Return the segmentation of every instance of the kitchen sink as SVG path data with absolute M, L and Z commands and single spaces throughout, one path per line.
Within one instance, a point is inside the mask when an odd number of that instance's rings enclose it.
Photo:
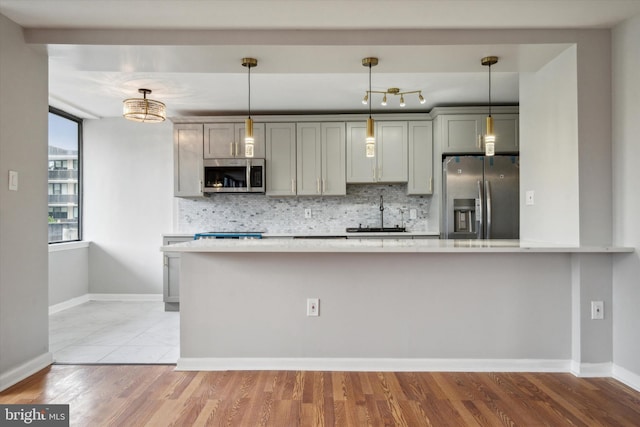
M 379 232 L 406 232 L 406 228 L 397 226 L 395 227 L 364 227 L 358 226 L 360 227 L 350 227 L 346 228 L 346 232 L 368 232 L 372 233 Z

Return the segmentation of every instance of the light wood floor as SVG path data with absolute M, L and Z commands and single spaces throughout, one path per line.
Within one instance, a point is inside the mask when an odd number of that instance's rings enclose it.
M 640 426 L 640 394 L 611 378 L 583 379 L 568 374 L 472 373 L 395 373 L 267 371 L 176 372 L 171 365 L 137 366 L 111 365 L 53 365 L 0 394 L 0 403 L 70 403 L 71 426 L 279 426 L 477 426 Z

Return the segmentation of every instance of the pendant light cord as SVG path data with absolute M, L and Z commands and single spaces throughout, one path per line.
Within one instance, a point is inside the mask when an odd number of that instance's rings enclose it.
M 492 103 L 491 98 L 491 63 L 489 66 L 489 117 L 491 117 L 491 107 Z
M 371 71 L 372 65 L 370 61 L 369 64 L 369 94 L 367 95 L 371 96 Z M 371 118 L 372 100 L 373 99 L 369 99 L 369 103 L 368 101 L 369 107 L 369 118 Z
M 251 118 L 251 79 L 250 75 L 252 66 L 250 65 L 246 68 L 248 68 L 248 118 Z

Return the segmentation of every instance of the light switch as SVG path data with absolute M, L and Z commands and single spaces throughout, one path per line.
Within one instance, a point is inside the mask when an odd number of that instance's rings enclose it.
M 528 190 L 525 194 L 525 201 L 526 205 L 534 205 L 534 191 L 532 190 Z
M 9 171 L 9 190 L 12 191 L 17 191 L 18 189 L 18 172 L 16 171 Z

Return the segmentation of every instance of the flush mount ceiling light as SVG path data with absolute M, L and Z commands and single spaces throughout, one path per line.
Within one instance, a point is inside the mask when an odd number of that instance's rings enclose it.
M 248 116 L 245 120 L 245 157 L 254 157 L 254 145 L 253 122 L 251 118 L 251 68 L 256 67 L 258 62 L 256 58 L 242 58 L 242 66 L 247 67 L 248 71 Z
M 489 56 L 481 59 L 481 64 L 484 66 L 488 66 L 489 70 L 488 76 L 489 78 L 488 92 L 489 94 L 489 114 L 486 120 L 486 133 L 484 137 L 485 147 L 485 155 L 490 156 L 495 155 L 495 141 L 494 126 L 493 119 L 491 113 L 491 66 L 496 64 L 498 61 L 498 56 Z
M 149 89 L 142 88 L 137 91 L 143 94 L 143 98 L 131 98 L 123 101 L 123 115 L 126 119 L 138 122 L 152 123 L 163 122 L 166 118 L 166 107 L 164 103 L 151 99 L 147 99 L 147 95 L 153 92 Z
M 387 105 L 387 95 L 392 95 L 400 97 L 400 107 L 404 107 L 406 105 L 404 95 L 413 94 L 418 94 L 418 99 L 420 104 L 424 104 L 426 101 L 422 94 L 422 90 L 405 91 L 401 91 L 400 88 L 394 88 L 390 88 L 385 91 L 373 91 L 370 89 L 367 91 L 362 101 L 363 104 L 367 105 L 372 94 L 382 94 L 383 96 L 381 103 L 382 107 Z
M 365 153 L 366 157 L 375 157 L 375 141 L 374 126 L 374 122 L 371 116 L 371 105 L 369 102 L 369 117 L 367 120 L 366 132 L 365 149 Z M 366 99 L 371 92 L 371 71 L 372 67 L 378 65 L 378 58 L 372 57 L 362 58 L 362 65 L 368 67 L 369 71 L 369 89 L 365 97 L 364 103 L 367 104 Z

